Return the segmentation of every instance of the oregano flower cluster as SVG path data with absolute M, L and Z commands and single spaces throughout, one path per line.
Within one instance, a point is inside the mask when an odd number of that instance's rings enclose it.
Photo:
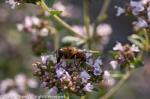
M 139 46 L 133 45 L 135 44 L 131 45 L 128 44 L 122 45 L 119 41 L 113 48 L 114 51 L 116 52 L 114 56 L 114 61 L 113 59 L 110 63 L 113 69 L 115 69 L 119 67 L 120 69 L 124 71 L 124 70 L 134 68 L 132 64 L 132 63 L 138 59 L 136 57 L 137 55 L 140 51 L 141 50 L 137 47 Z
M 138 30 L 144 28 L 149 29 L 150 17 L 150 1 L 148 0 L 141 0 L 137 1 L 131 0 L 130 3 L 126 4 L 126 6 L 124 8 L 117 6 L 114 7 L 118 9 L 117 12 L 117 14 L 115 15 L 119 16 L 124 13 L 126 13 L 126 14 L 135 16 L 137 19 L 137 21 L 134 21 L 133 24 L 136 30 Z
M 86 61 L 82 60 L 79 60 L 77 53 L 75 55 L 77 56 L 73 57 L 70 57 L 68 58 L 64 56 L 63 55 L 58 63 L 57 60 L 59 56 L 57 56 L 57 53 L 55 54 L 43 56 L 40 58 L 42 58 L 42 62 L 36 62 L 34 65 L 35 69 L 34 70 L 34 75 L 40 79 L 42 87 L 50 89 L 50 94 L 55 93 L 64 92 L 73 93 L 77 95 L 83 95 L 87 92 L 91 92 L 94 88 L 94 83 L 99 83 L 103 78 L 103 71 L 101 68 L 102 62 L 100 58 L 93 59 L 92 54 L 85 50 L 77 50 L 81 53 L 85 55 L 84 58 L 85 56 Z M 64 55 L 67 53 L 61 53 Z M 69 47 L 68 49 L 70 49 Z

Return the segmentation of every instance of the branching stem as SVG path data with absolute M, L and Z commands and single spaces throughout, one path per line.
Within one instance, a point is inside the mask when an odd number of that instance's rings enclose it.
M 90 20 L 89 7 L 89 0 L 83 0 L 83 7 L 84 19 L 84 23 L 86 28 L 87 38 L 88 48 L 91 49 L 91 42 L 90 29 Z
M 105 95 L 100 98 L 101 99 L 108 99 L 116 93 L 120 88 L 127 80 L 130 76 L 132 72 L 130 71 L 131 72 L 127 72 L 117 84 L 118 85 L 114 86 L 111 90 L 110 88 L 110 92 L 109 90 Z
M 145 41 L 146 46 L 145 44 L 145 49 L 148 53 L 149 47 L 149 40 L 148 31 L 147 33 L 146 29 L 142 29 L 144 30 L 144 34 L 146 42 Z
M 72 33 L 77 35 L 78 36 L 83 38 L 80 34 L 73 30 L 71 26 L 65 22 L 59 17 L 56 15 L 51 15 L 51 17 L 57 22 L 61 25 L 66 29 Z M 41 6 L 44 10 L 49 12 L 51 14 L 51 11 L 45 3 L 44 0 L 42 0 L 39 2 L 36 3 Z
M 107 17 L 106 13 L 111 2 L 111 0 L 104 0 L 104 4 L 103 5 L 100 13 L 96 19 L 94 23 L 93 32 L 94 35 L 92 36 L 95 36 L 97 27 L 99 23 L 106 19 Z

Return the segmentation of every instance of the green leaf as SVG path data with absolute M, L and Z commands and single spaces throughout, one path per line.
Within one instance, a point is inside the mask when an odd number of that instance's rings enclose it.
M 130 36 L 132 37 L 131 38 L 139 40 L 143 43 L 144 41 L 145 43 L 145 39 L 142 37 L 138 35 L 134 34 Z
M 112 50 L 111 49 L 108 53 L 110 54 L 112 58 L 115 58 L 117 54 L 117 52 Z
M 144 64 L 142 60 L 141 59 L 137 59 L 133 61 L 135 62 L 131 63 L 135 65 L 135 69 L 136 68 L 144 66 Z
M 56 0 L 45 0 L 45 4 L 46 3 L 48 7 L 52 7 L 52 6 Z
M 59 15 L 63 12 L 61 11 L 55 10 L 51 10 L 50 13 L 53 15 Z
M 144 48 L 145 43 L 145 39 L 138 35 L 134 34 L 132 35 L 128 38 L 128 40 L 136 45 L 142 49 Z

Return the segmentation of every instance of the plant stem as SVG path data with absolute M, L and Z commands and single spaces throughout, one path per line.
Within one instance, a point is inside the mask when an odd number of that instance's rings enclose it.
M 70 25 L 69 25 L 56 15 L 52 15 L 51 17 L 57 22 L 69 31 L 74 34 L 79 35 L 77 36 L 82 37 L 79 33 L 75 32 Z M 49 12 L 51 15 L 51 11 L 45 3 L 44 0 L 42 0 L 39 2 L 36 3 L 41 6 L 44 10 Z
M 85 99 L 85 96 L 81 96 L 81 99 Z
M 88 44 L 88 48 L 91 49 L 91 43 L 90 30 L 90 21 L 89 8 L 89 0 L 83 0 L 83 7 L 84 19 L 84 23 L 86 28 L 87 38 Z
M 86 99 L 90 99 L 90 93 L 88 91 L 86 94 Z
M 108 8 L 111 1 L 112 0 L 104 0 L 104 3 L 102 9 L 100 13 L 96 19 L 94 23 L 93 30 L 93 36 L 95 36 L 97 27 L 100 22 L 105 20 L 107 18 L 106 13 Z
M 94 53 L 101 54 L 99 53 L 101 52 L 97 51 L 89 50 L 91 51 L 86 51 L 90 53 Z
M 59 35 L 58 31 L 54 28 L 52 24 L 50 22 L 50 27 L 48 28 L 52 31 L 50 32 L 53 33 L 54 40 L 53 41 L 54 50 L 56 51 L 59 47 Z
M 66 99 L 69 99 L 69 96 L 66 96 Z
M 128 71 L 118 83 L 116 86 L 111 89 L 110 90 L 110 91 L 105 94 L 105 95 L 100 98 L 101 99 L 108 99 L 117 92 L 120 88 L 126 81 L 130 76 L 131 74 L 131 70 L 129 73 Z
M 146 42 L 145 49 L 147 52 L 149 49 L 149 37 L 147 32 L 146 29 L 143 29 Z
M 83 36 L 73 30 L 72 27 L 62 20 L 62 19 L 55 15 L 52 15 L 52 18 L 61 25 L 69 31 L 74 34 L 75 34 L 80 37 L 83 38 Z
M 59 47 L 59 36 L 57 31 L 55 31 L 54 36 L 54 47 L 56 51 Z
M 65 96 L 66 99 L 69 99 L 69 95 L 68 92 Z

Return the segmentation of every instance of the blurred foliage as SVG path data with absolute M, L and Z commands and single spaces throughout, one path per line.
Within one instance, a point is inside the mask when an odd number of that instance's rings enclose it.
M 72 46 L 77 47 L 84 46 L 82 45 L 86 42 L 82 39 L 77 37 L 69 36 L 65 36 L 62 40 L 62 44 L 65 46 Z
M 46 4 L 50 7 L 52 7 L 52 6 L 54 3 L 55 2 L 58 0 L 45 0 Z

